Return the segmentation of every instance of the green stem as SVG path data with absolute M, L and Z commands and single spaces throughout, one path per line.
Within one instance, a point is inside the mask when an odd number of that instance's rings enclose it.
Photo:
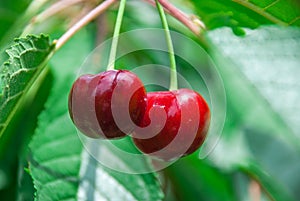
M 169 89 L 170 91 L 179 89 L 178 88 L 177 79 L 177 73 L 175 57 L 173 45 L 169 28 L 165 13 L 163 8 L 160 4 L 158 0 L 156 0 L 156 5 L 158 9 L 164 30 L 165 30 L 165 35 L 166 37 L 169 54 L 170 64 L 170 85 Z
M 110 52 L 109 61 L 108 65 L 107 70 L 114 70 L 115 68 L 115 62 L 117 50 L 118 41 L 121 27 L 122 22 L 125 8 L 126 4 L 126 0 L 121 0 L 120 3 L 120 4 L 117 17 L 115 26 L 114 31 L 111 48 Z

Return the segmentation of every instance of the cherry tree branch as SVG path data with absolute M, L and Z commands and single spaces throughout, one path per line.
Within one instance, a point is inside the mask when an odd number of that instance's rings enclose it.
M 55 3 L 46 10 L 31 19 L 30 23 L 26 26 L 21 36 L 24 36 L 30 33 L 35 25 L 39 23 L 44 21 L 50 17 L 56 14 L 73 5 L 83 2 L 83 0 L 62 0 Z
M 67 41 L 83 27 L 93 20 L 98 16 L 101 14 L 117 1 L 118 0 L 106 0 L 102 2 L 102 3 L 92 10 L 85 16 L 75 24 L 62 36 L 56 41 L 55 40 L 56 46 L 56 50 L 60 49 Z
M 260 184 L 256 181 L 255 180 L 251 180 L 249 187 L 249 192 L 250 200 L 253 201 L 260 201 L 261 199 L 261 188 Z
M 205 24 L 199 19 L 194 16 L 191 17 L 186 14 L 173 5 L 167 0 L 158 0 L 159 2 L 164 8 L 166 12 L 175 18 L 183 24 L 192 31 L 195 35 L 199 36 L 200 35 L 202 31 L 206 29 Z M 155 2 L 155 0 L 144 0 L 154 6 L 156 5 Z

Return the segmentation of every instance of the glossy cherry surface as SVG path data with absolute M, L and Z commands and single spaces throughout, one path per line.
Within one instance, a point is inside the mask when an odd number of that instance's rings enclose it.
M 135 126 L 140 124 L 141 121 L 146 108 L 146 94 L 144 86 L 140 79 L 136 75 L 129 71 L 123 70 L 109 70 L 96 75 L 84 75 L 78 78 L 73 85 L 69 97 L 69 112 L 72 120 L 79 130 L 86 135 L 93 138 L 107 138 L 109 139 L 121 137 L 131 133 Z
M 151 122 L 150 118 L 156 122 L 160 122 L 165 125 L 155 125 L 162 128 L 158 133 L 151 133 L 153 137 L 146 139 L 140 138 L 146 133 L 140 132 L 134 132 L 134 143 L 141 151 L 151 156 L 165 160 L 172 160 L 192 153 L 198 149 L 203 143 L 206 136 L 210 120 L 210 111 L 208 106 L 204 99 L 195 91 L 188 89 L 180 89 L 175 91 L 153 92 L 147 94 L 147 99 L 148 103 L 145 115 L 141 124 L 142 127 L 147 127 Z M 162 119 L 161 115 L 154 115 L 156 114 L 149 115 L 151 108 L 162 108 L 166 113 L 166 120 L 157 121 L 157 119 Z

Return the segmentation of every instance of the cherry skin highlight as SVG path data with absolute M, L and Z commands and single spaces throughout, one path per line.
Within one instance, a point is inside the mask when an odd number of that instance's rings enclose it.
M 139 125 L 145 112 L 146 106 L 146 92 L 143 84 L 137 76 L 131 72 L 126 70 L 110 70 L 94 75 L 84 75 L 78 78 L 73 85 L 69 97 L 69 111 L 72 121 L 81 132 L 91 138 L 106 138 L 108 139 L 119 138 L 131 133 L 136 125 Z
M 203 144 L 209 127 L 210 119 L 210 110 L 205 100 L 195 91 L 188 89 L 181 89 L 173 91 L 153 92 L 147 94 L 147 107 L 145 115 L 141 123 L 142 128 L 151 125 L 151 119 L 157 121 L 162 115 L 150 114 L 153 108 L 162 108 L 166 113 L 166 120 L 164 125 L 156 125 L 162 128 L 158 133 L 151 133 L 152 137 L 144 140 L 141 136 L 146 134 L 142 132 L 134 132 L 133 137 L 133 141 L 139 150 L 153 157 L 168 161 L 176 159 L 190 154 L 194 152 Z

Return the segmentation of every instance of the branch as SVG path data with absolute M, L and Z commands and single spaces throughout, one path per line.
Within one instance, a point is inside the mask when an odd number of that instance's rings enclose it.
M 186 14 L 177 8 L 168 1 L 166 0 L 158 0 L 159 2 L 164 8 L 166 12 L 175 18 L 183 24 L 192 31 L 195 35 L 199 36 L 200 35 L 202 31 L 206 29 L 205 25 L 201 20 L 194 16 L 190 17 Z M 155 1 L 153 0 L 144 0 L 147 2 L 154 6 L 155 6 Z
M 249 187 L 249 192 L 250 200 L 253 201 L 260 201 L 261 199 L 261 188 L 260 184 L 256 181 L 255 180 L 251 180 Z
M 44 11 L 38 15 L 32 18 L 30 22 L 25 28 L 21 36 L 24 36 L 30 33 L 35 25 L 39 23 L 44 21 L 50 17 L 56 14 L 73 5 L 83 2 L 83 0 L 62 0 L 57 2 Z
M 56 50 L 60 49 L 67 41 L 83 27 L 93 20 L 98 16 L 101 14 L 117 1 L 118 0 L 105 0 L 98 6 L 92 10 L 85 16 L 80 20 L 73 26 L 60 38 L 56 41 L 55 40 L 56 46 Z

